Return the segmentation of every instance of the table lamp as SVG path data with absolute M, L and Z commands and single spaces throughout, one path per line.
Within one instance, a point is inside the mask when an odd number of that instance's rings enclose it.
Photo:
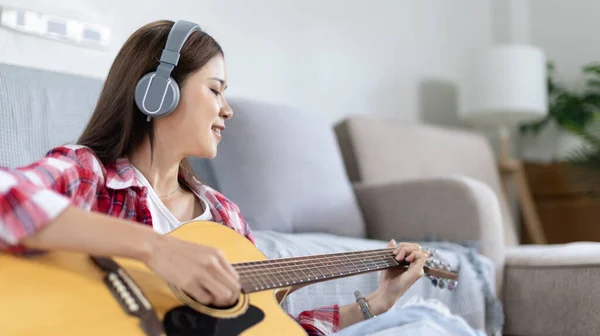
M 516 183 L 519 201 L 525 222 L 525 227 L 534 243 L 545 245 L 546 241 L 521 162 L 510 157 L 510 130 L 515 129 L 521 123 L 535 121 L 544 118 L 548 110 L 546 78 L 546 60 L 544 54 L 539 48 L 528 45 L 493 45 L 476 58 L 470 68 L 471 76 L 468 83 L 467 98 L 467 107 L 460 112 L 460 117 L 468 124 L 472 126 L 491 126 L 496 128 L 499 132 L 500 137 L 498 161 L 506 196 L 507 185 L 512 181 Z

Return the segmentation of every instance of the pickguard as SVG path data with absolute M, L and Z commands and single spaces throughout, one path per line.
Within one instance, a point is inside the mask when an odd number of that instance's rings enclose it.
M 239 335 L 244 331 L 262 321 L 265 315 L 263 311 L 253 305 L 249 305 L 248 309 L 244 314 L 234 318 L 221 319 L 213 317 L 197 311 L 187 306 L 182 306 L 176 307 L 166 313 L 163 322 L 164 330 L 167 336 L 230 336 L 235 336 Z

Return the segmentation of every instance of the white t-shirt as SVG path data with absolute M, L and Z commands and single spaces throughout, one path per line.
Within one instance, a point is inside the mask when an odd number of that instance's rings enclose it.
M 151 214 L 154 232 L 155 231 L 161 234 L 166 234 L 176 229 L 183 224 L 173 215 L 160 199 L 146 178 L 136 167 L 132 166 L 134 172 L 141 185 L 147 187 L 148 191 L 147 204 Z M 212 221 L 213 219 L 211 212 L 210 213 L 208 202 L 194 191 L 193 192 L 200 201 L 204 210 L 202 214 L 193 220 L 201 220 Z

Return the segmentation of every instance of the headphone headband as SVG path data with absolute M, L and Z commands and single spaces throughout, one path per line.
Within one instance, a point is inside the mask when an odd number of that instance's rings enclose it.
M 179 20 L 174 24 L 169 33 L 165 47 L 161 53 L 160 62 L 155 72 L 148 73 L 139 81 L 136 88 L 135 99 L 137 106 L 144 114 L 148 115 L 148 121 L 152 116 L 160 116 L 168 114 L 174 110 L 179 101 L 179 88 L 176 82 L 170 77 L 173 70 L 178 63 L 180 56 L 181 49 L 190 35 L 195 30 L 201 31 L 200 25 L 184 20 Z
M 161 55 L 160 62 L 169 64 L 176 66 L 178 63 L 181 49 L 189 36 L 195 30 L 201 31 L 199 25 L 188 21 L 182 20 L 178 20 L 173 26 L 169 33 L 166 44 L 165 48 Z

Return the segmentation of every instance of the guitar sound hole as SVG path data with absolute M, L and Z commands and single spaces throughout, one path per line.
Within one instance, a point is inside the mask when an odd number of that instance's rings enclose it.
M 223 306 L 217 306 L 213 304 L 205 305 L 197 301 L 194 297 L 190 295 L 186 292 L 184 292 L 190 299 L 199 304 L 201 304 L 212 309 L 221 310 L 227 310 L 232 308 L 236 306 L 239 302 L 239 298 L 232 304 L 231 305 Z
M 206 306 L 212 309 L 219 310 L 227 310 L 232 308 L 236 306 L 238 302 L 237 300 L 234 304 L 227 306 L 222 306 L 208 305 Z

